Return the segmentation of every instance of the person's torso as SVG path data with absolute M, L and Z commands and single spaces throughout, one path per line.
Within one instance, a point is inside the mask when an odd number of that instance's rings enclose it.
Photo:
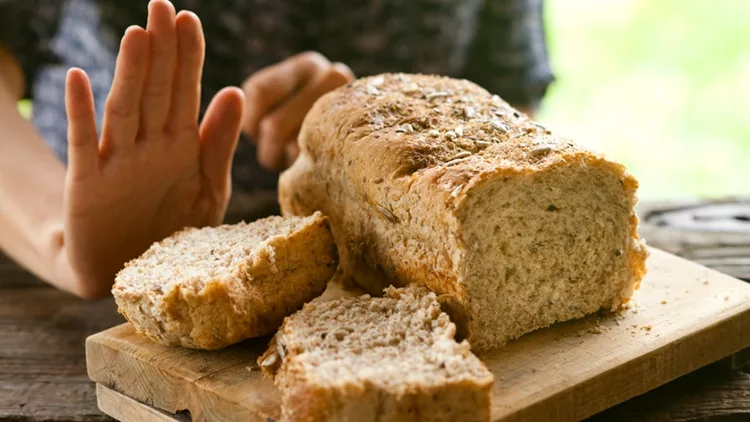
M 228 85 L 239 85 L 255 71 L 305 50 L 318 50 L 331 60 L 345 63 L 359 76 L 391 71 L 431 73 L 459 75 L 464 65 L 483 0 L 373 0 L 354 2 L 345 0 L 297 1 L 262 0 L 247 1 L 239 0 L 174 0 L 175 8 L 192 10 L 201 18 L 206 38 L 206 57 L 202 89 L 203 108 L 219 89 Z M 147 2 L 124 2 L 116 0 L 70 0 L 66 6 L 52 47 L 61 63 L 44 67 L 37 75 L 34 85 L 34 122 L 54 151 L 64 160 L 66 153 L 66 121 L 64 105 L 64 84 L 66 70 L 72 66 L 82 67 L 89 74 L 94 92 L 99 128 L 112 78 L 119 39 L 127 26 L 134 24 L 145 25 Z M 233 167 L 234 187 L 248 191 L 275 189 L 278 174 L 262 170 L 257 163 L 254 146 L 244 137 L 239 143 Z

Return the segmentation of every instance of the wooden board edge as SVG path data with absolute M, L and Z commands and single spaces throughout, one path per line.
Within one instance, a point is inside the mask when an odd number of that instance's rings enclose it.
M 541 417 L 545 420 L 582 420 L 649 391 L 705 366 L 721 360 L 750 347 L 750 307 L 741 312 L 717 322 L 698 331 L 631 360 L 628 365 L 621 365 L 599 374 L 594 377 L 574 386 L 574 393 L 558 393 L 539 401 L 516 412 L 499 418 L 493 418 L 493 422 L 508 422 L 536 420 Z M 609 396 L 603 399 L 596 397 L 595 391 L 603 391 L 596 385 L 606 379 L 631 380 L 634 381 L 610 385 Z M 663 375 L 656 377 L 651 374 L 659 370 Z M 649 362 L 658 362 L 654 366 Z
M 96 384 L 97 403 L 100 410 L 111 417 L 122 422 L 188 422 L 192 419 L 187 415 L 181 415 L 171 414 L 147 405 L 100 384 Z
M 203 412 L 208 411 L 199 403 L 210 402 L 217 406 L 221 406 L 226 412 L 231 413 L 243 414 L 248 421 L 267 421 L 269 416 L 254 409 L 246 407 L 244 403 L 236 401 L 220 395 L 209 389 L 204 389 L 201 384 L 202 380 L 211 378 L 225 370 L 248 364 L 238 363 L 224 368 L 218 372 L 204 375 L 194 380 L 187 379 L 180 376 L 163 371 L 138 357 L 107 344 L 107 331 L 119 328 L 122 324 L 88 337 L 85 341 L 87 370 L 89 378 L 96 384 L 136 401 L 146 403 L 145 405 L 170 414 L 180 413 L 184 408 L 193 411 L 193 416 L 198 420 L 203 420 Z M 159 381 L 165 381 L 164 385 L 155 386 L 151 377 L 141 377 L 138 384 L 123 385 L 107 378 L 108 372 L 102 369 L 116 366 L 123 366 L 136 368 L 145 366 L 159 374 Z M 156 388 L 169 389 L 169 393 L 163 396 L 153 395 L 144 395 L 147 390 Z M 99 361 L 94 363 L 90 357 L 94 355 L 99 356 Z M 147 385 L 147 389 L 139 388 Z M 167 398 L 175 398 L 174 402 Z

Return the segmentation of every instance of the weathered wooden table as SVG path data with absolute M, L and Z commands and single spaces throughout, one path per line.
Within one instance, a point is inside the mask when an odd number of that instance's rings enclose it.
M 84 340 L 89 335 L 123 322 L 112 299 L 90 302 L 82 301 L 45 285 L 0 254 L 0 420 L 19 421 L 93 421 L 112 420 L 97 409 L 94 384 L 86 376 Z M 737 277 L 750 281 L 750 200 L 737 199 L 711 202 L 647 203 L 640 209 L 643 222 L 642 235 L 653 245 Z M 595 421 L 713 421 L 729 422 L 750 420 L 750 367 L 741 365 L 747 357 L 740 353 L 734 357 L 708 366 L 648 393 L 630 400 L 591 418 Z

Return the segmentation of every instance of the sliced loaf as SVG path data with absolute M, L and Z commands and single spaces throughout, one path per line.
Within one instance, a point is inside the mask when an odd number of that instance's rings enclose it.
M 337 265 L 336 249 L 327 219 L 318 212 L 308 217 L 270 217 L 248 224 L 225 225 L 215 228 L 187 229 L 155 244 L 140 257 L 130 262 L 118 274 L 112 291 L 121 313 L 134 325 L 137 331 L 163 344 L 205 349 L 217 349 L 247 338 L 271 333 L 280 325 L 284 317 L 296 311 L 305 303 L 323 292 Z
M 307 215 L 319 209 L 329 217 L 339 250 L 342 270 L 373 295 L 379 293 L 388 282 L 397 285 L 418 284 L 438 293 L 459 330 L 478 349 L 494 348 L 535 329 L 605 309 L 613 309 L 628 301 L 645 272 L 646 249 L 637 233 L 638 219 L 635 212 L 637 182 L 622 165 L 555 135 L 472 82 L 436 76 L 389 74 L 362 79 L 319 98 L 305 119 L 299 136 L 301 153 L 294 165 L 281 176 L 279 190 L 281 209 L 287 215 Z
M 468 342 L 457 343 L 454 339 L 455 326 L 441 310 L 436 295 L 422 288 L 397 289 L 390 287 L 382 298 L 373 298 L 367 295 L 306 304 L 302 310 L 287 318 L 258 363 L 265 373 L 274 378 L 282 393 L 282 420 L 314 422 L 321 421 L 393 422 L 398 421 L 489 421 L 490 395 L 493 377 L 480 360 L 472 354 Z

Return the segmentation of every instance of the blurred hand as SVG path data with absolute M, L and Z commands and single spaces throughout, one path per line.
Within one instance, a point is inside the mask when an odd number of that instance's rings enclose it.
M 240 129 L 244 97 L 239 88 L 225 88 L 214 97 L 199 127 L 200 86 L 205 44 L 200 21 L 194 13 L 183 11 L 176 15 L 174 7 L 167 0 L 153 0 L 149 5 L 149 16 L 146 30 L 136 26 L 130 27 L 123 36 L 112 87 L 107 101 L 100 143 L 97 136 L 93 98 L 88 78 L 81 69 L 69 71 L 66 88 L 66 105 L 69 123 L 69 165 L 66 180 L 64 246 L 73 274 L 83 283 L 82 296 L 97 297 L 107 293 L 111 287 L 113 277 L 126 261 L 142 253 L 151 243 L 187 226 L 220 225 L 231 193 L 230 168 Z
M 343 63 L 332 63 L 319 53 L 313 52 L 305 52 L 263 69 L 249 77 L 243 85 L 246 101 L 245 111 L 242 120 L 242 129 L 258 146 L 258 162 L 267 169 L 280 170 L 291 165 L 299 153 L 297 137 L 303 119 L 316 100 L 326 93 L 353 80 L 354 76 L 351 70 Z

